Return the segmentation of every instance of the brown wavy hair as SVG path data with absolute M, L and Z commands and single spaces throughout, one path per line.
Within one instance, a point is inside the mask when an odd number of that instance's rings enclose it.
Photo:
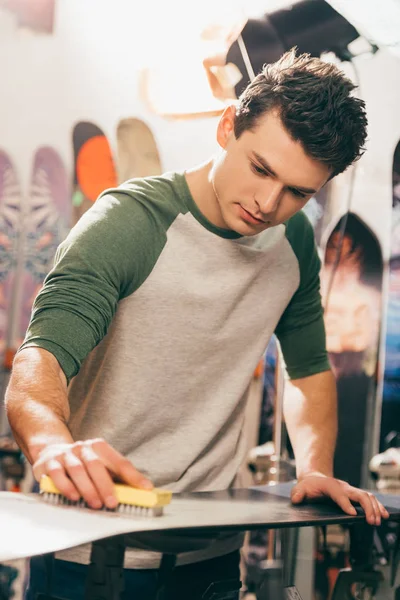
M 331 178 L 342 172 L 350 165 L 362 156 L 367 135 L 367 120 L 364 101 L 350 94 L 357 87 L 337 66 L 306 54 L 297 55 L 295 47 L 282 56 L 277 62 L 264 65 L 262 70 L 241 94 L 236 112 L 234 131 L 237 139 L 246 130 L 252 130 L 256 127 L 258 119 L 270 110 L 277 109 L 284 127 L 293 139 L 300 142 L 309 156 L 327 165 L 332 171 Z

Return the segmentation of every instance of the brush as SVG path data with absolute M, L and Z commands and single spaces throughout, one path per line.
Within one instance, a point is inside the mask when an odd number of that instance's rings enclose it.
M 125 514 L 137 514 L 153 516 L 159 516 L 163 514 L 163 508 L 171 502 L 172 492 L 165 490 L 154 488 L 150 490 L 141 489 L 122 484 L 114 484 L 114 494 L 118 501 L 118 506 L 114 509 L 109 509 L 104 506 L 102 510 L 118 512 Z M 49 476 L 45 475 L 40 478 L 40 493 L 45 501 L 52 504 L 74 506 L 81 508 L 90 508 L 83 498 L 77 501 L 70 500 L 61 493 Z

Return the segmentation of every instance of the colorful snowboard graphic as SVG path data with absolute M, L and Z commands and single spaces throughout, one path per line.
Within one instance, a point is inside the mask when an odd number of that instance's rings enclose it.
M 339 425 L 337 448 L 335 458 L 335 473 L 338 478 L 344 479 L 357 486 L 361 484 L 364 455 L 364 446 L 367 442 L 366 431 L 375 403 L 380 326 L 381 294 L 383 264 L 381 249 L 376 237 L 357 215 L 349 212 L 343 238 L 341 232 L 344 216 L 339 221 L 331 233 L 326 246 L 324 263 L 321 272 L 321 287 L 323 300 L 325 307 L 325 323 L 327 338 L 327 347 L 331 363 L 337 379 L 338 397 Z
M 141 120 L 134 118 L 120 120 L 117 129 L 118 161 L 118 179 L 120 183 L 133 178 L 160 175 L 162 171 L 160 158 L 156 143 L 153 134 L 148 126 Z
M 101 129 L 91 122 L 78 122 L 74 128 L 73 133 L 74 163 L 74 187 L 72 203 L 73 207 L 72 224 L 76 223 L 79 219 L 93 204 L 101 192 L 117 185 L 117 177 L 111 150 L 107 139 Z
M 387 434 L 393 431 L 400 432 L 400 142 L 395 149 L 393 168 L 393 189 L 392 212 L 391 253 L 389 267 L 389 289 L 387 319 L 383 398 L 381 423 L 380 452 L 385 449 L 384 441 Z
M 58 153 L 52 147 L 40 147 L 34 157 L 25 230 L 25 270 L 22 281 L 22 306 L 19 324 L 19 334 L 22 341 L 29 323 L 32 305 L 45 277 L 52 267 L 56 250 L 58 246 L 68 233 L 71 223 L 70 191 L 67 172 Z
M 18 262 L 19 242 L 21 227 L 21 193 L 15 169 L 10 159 L 5 152 L 0 150 L 0 355 L 1 365 L 4 365 L 6 351 L 13 343 L 13 338 L 12 324 L 16 306 L 12 303 L 15 281 L 15 276 Z
M 18 268 L 23 259 L 20 246 L 20 239 L 22 219 L 22 201 L 21 192 L 16 172 L 11 160 L 5 152 L 0 150 L 0 392 L 1 396 L 0 405 L 0 436 L 9 434 L 9 426 L 4 414 L 2 403 L 16 346 L 14 342 L 14 323 L 17 316 L 15 292 L 16 277 Z M 11 565 L 0 564 L 0 598 L 22 598 L 22 584 L 24 577 L 24 570 L 25 560 Z M 0 472 L 0 490 L 4 485 L 4 480 Z

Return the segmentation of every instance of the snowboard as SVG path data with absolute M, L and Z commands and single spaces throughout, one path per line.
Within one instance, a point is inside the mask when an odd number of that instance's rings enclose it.
M 356 486 L 363 484 L 367 445 L 371 434 L 371 426 L 376 400 L 378 358 L 381 322 L 383 262 L 381 248 L 377 237 L 357 214 L 350 212 L 340 218 L 328 237 L 321 273 L 321 289 L 325 313 L 325 322 L 327 345 L 330 361 L 337 380 L 338 400 L 338 436 L 334 469 L 336 477 L 343 479 Z M 344 236 L 342 231 L 345 219 Z
M 141 120 L 136 118 L 129 118 L 119 121 L 117 128 L 117 152 L 118 158 L 117 162 L 118 178 L 119 183 L 138 177 L 143 177 L 160 175 L 162 171 L 161 161 L 154 136 L 148 125 Z
M 72 224 L 74 225 L 80 218 L 93 204 L 101 192 L 109 188 L 116 187 L 117 183 L 117 175 L 110 145 L 103 131 L 96 124 L 89 122 L 78 122 L 73 130 L 74 171 L 72 205 Z
M 391 244 L 389 266 L 389 284 L 386 331 L 382 410 L 381 417 L 380 452 L 385 451 L 385 437 L 393 431 L 400 432 L 400 142 L 394 152 L 393 171 L 392 220 L 391 233 Z
M 10 369 L 15 347 L 13 337 L 13 324 L 16 307 L 15 305 L 14 290 L 16 279 L 16 273 L 18 265 L 19 245 L 21 226 L 21 191 L 16 171 L 11 159 L 4 151 L 0 150 L 0 338 L 1 392 L 3 398 L 8 374 Z M 0 426 L 4 420 L 0 418 Z M 4 433 L 0 428 L 0 434 Z
M 45 278 L 53 266 L 56 249 L 66 236 L 71 226 L 70 190 L 67 172 L 61 158 L 55 149 L 51 147 L 40 147 L 36 152 L 33 160 L 31 180 L 26 213 L 25 240 L 25 268 L 22 277 L 22 303 L 19 321 L 19 341 L 22 342 L 30 319 L 33 302 L 42 285 Z
M 22 198 L 20 186 L 16 170 L 11 159 L 4 151 L 0 150 L 0 383 L 1 387 L 0 414 L 0 436 L 9 435 L 9 427 L 3 406 L 3 400 L 17 343 L 15 336 L 15 323 L 17 316 L 16 284 L 18 279 L 17 274 L 21 269 L 23 257 L 20 243 L 22 226 Z M 21 560 L 11 564 L 0 564 L 0 597 L 20 599 L 22 595 L 22 587 L 25 571 L 25 561 Z M 0 471 L 0 489 L 4 489 L 5 482 Z
M 0 521 L 2 525 L 2 534 L 0 538 L 0 561 L 9 560 L 44 554 L 70 548 L 120 534 L 135 533 L 128 541 L 133 545 L 138 541 L 155 550 L 178 553 L 193 549 L 193 541 L 197 547 L 206 546 L 223 531 L 232 533 L 262 527 L 292 527 L 339 523 L 348 524 L 366 521 L 361 510 L 357 516 L 348 515 L 332 503 L 318 503 L 294 506 L 290 503 L 290 493 L 293 483 L 255 488 L 230 489 L 221 491 L 174 494 L 171 503 L 165 507 L 163 516 L 147 516 L 140 512 L 130 514 L 111 511 L 101 511 L 58 504 L 49 504 L 38 495 L 7 492 L 0 492 Z M 386 506 L 393 519 L 400 519 L 400 504 L 398 496 L 378 494 L 378 498 Z
M 54 25 L 55 6 L 56 0 L 0 0 L 0 7 L 4 7 L 16 15 L 18 26 L 31 29 L 34 31 L 42 33 L 52 33 Z

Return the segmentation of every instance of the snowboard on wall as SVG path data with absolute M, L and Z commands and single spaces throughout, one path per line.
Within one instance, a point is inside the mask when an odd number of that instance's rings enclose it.
M 28 28 L 35 32 L 49 34 L 53 33 L 55 16 L 55 8 L 56 0 L 0 0 L 0 8 L 4 8 L 15 14 L 17 18 L 17 23 L 19 27 Z
M 141 120 L 136 118 L 128 118 L 120 121 L 117 127 L 118 174 L 118 179 L 120 183 L 136 177 L 143 177 L 160 175 L 162 171 L 161 161 L 155 139 L 153 134 L 149 127 Z
M 3 405 L 3 399 L 8 380 L 15 349 L 14 334 L 17 315 L 16 289 L 17 277 L 22 258 L 22 251 L 20 244 L 22 225 L 22 198 L 20 186 L 15 168 L 11 159 L 4 151 L 0 150 L 0 383 L 1 387 L 0 412 L 0 436 L 9 435 L 9 427 Z M 25 561 L 21 560 L 10 564 L 0 564 L 0 597 L 22 600 L 22 590 L 25 573 Z M 0 471 L 0 490 L 5 484 L 4 480 Z
M 0 150 L 0 346 L 1 394 L 3 399 L 7 378 L 12 361 L 13 329 L 12 325 L 16 308 L 14 298 L 14 292 L 18 263 L 19 243 L 21 227 L 21 211 L 22 207 L 21 192 L 16 171 L 11 159 L 4 151 Z M 0 418 L 0 435 L 5 432 L 1 432 L 3 419 Z
M 389 284 L 386 331 L 384 377 L 382 411 L 381 419 L 380 452 L 385 449 L 385 437 L 393 431 L 400 432 L 400 141 L 395 149 L 393 165 L 393 187 L 391 241 L 391 246 L 389 266 Z
M 93 204 L 101 192 L 117 185 L 117 176 L 111 149 L 108 141 L 102 130 L 96 125 L 90 122 L 78 122 L 73 129 L 74 171 L 72 206 L 72 224 L 76 223 L 79 219 Z
M 51 147 L 41 147 L 36 152 L 33 160 L 31 181 L 26 212 L 25 239 L 25 268 L 22 277 L 22 303 L 19 321 L 19 336 L 22 343 L 30 319 L 32 306 L 35 298 L 43 283 L 44 279 L 51 269 L 53 265 L 56 249 L 66 236 L 71 226 L 71 216 L 70 193 L 68 175 L 61 158 L 55 149 Z
M 337 380 L 338 398 L 338 437 L 335 458 L 335 476 L 357 486 L 363 485 L 363 470 L 366 461 L 365 450 L 372 431 L 372 423 L 376 398 L 378 357 L 381 321 L 382 286 L 383 264 L 381 248 L 377 238 L 360 217 L 351 212 L 339 220 L 328 238 L 321 273 L 321 288 L 325 312 L 325 324 L 329 357 Z M 346 223 L 343 237 L 342 230 L 344 218 Z

